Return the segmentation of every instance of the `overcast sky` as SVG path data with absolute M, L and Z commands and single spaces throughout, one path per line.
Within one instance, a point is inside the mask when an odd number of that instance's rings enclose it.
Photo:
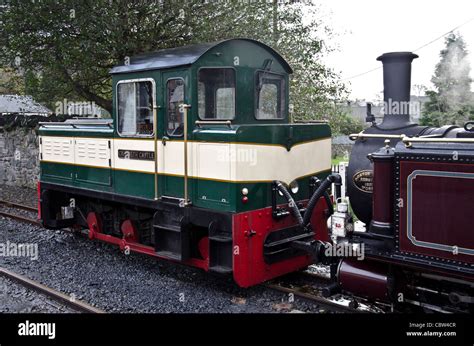
M 348 78 L 382 65 L 374 59 L 385 52 L 398 51 L 412 51 L 442 35 L 452 29 L 474 18 L 474 0 L 446 0 L 442 1 L 426 0 L 394 0 L 390 1 L 370 0 L 319 0 L 325 21 L 340 35 L 337 39 L 339 51 L 331 53 L 328 57 L 326 63 L 337 71 L 341 71 L 342 78 Z M 432 87 L 430 80 L 436 64 L 439 60 L 439 52 L 444 46 L 444 38 L 439 40 L 415 52 L 421 57 L 414 61 L 412 69 L 412 85 L 419 84 Z M 372 99 L 383 89 L 382 80 L 382 68 L 359 77 L 350 79 L 351 98 Z M 470 54 L 471 68 L 474 68 L 474 19 L 457 30 L 465 39 Z M 416 93 L 412 86 L 412 95 Z M 470 75 L 474 77 L 472 70 Z

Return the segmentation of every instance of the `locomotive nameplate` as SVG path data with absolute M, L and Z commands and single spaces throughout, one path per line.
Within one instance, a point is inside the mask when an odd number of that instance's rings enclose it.
M 119 149 L 118 152 L 118 157 L 121 159 L 141 160 L 148 161 L 154 161 L 155 159 L 154 152 L 152 151 L 147 151 L 127 150 Z
M 373 171 L 371 170 L 361 170 L 354 174 L 353 178 L 354 184 L 358 189 L 366 193 L 372 193 L 373 191 Z

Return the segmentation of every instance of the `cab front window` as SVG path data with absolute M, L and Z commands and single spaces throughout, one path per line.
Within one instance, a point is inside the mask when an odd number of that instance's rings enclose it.
M 256 93 L 255 97 L 256 101 L 256 111 L 255 115 L 257 119 L 262 120 L 284 119 L 286 87 L 284 77 L 280 75 L 263 71 L 259 71 L 256 76 L 256 82 L 255 89 Z
M 235 84 L 235 70 L 232 68 L 204 68 L 198 71 L 199 78 L 198 83 L 198 111 L 200 119 L 211 120 L 229 120 L 235 118 L 235 93 L 236 89 Z

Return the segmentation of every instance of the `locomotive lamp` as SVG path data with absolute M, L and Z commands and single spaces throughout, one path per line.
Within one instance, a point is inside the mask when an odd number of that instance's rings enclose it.
M 331 218 L 331 226 L 332 236 L 333 240 L 337 240 L 338 236 L 342 238 L 346 237 L 348 233 L 351 233 L 353 229 L 351 221 L 350 222 L 351 217 L 348 212 L 348 204 L 344 201 L 342 201 L 337 204 L 336 211 Z
M 299 186 L 297 181 L 295 180 L 291 182 L 289 186 L 291 190 L 292 193 L 295 194 L 299 191 Z

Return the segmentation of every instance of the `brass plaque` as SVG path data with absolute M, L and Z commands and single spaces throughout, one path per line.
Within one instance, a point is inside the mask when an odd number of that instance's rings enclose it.
M 372 193 L 373 191 L 373 171 L 371 170 L 361 170 L 354 174 L 353 179 L 355 186 L 360 190 L 367 193 Z

